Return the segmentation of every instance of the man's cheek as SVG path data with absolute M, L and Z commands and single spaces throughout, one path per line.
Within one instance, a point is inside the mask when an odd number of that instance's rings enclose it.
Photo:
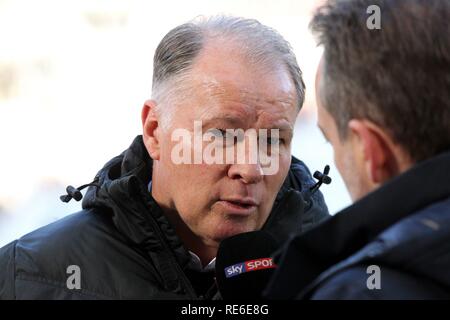
M 286 167 L 288 167 L 289 163 L 290 156 L 288 157 L 286 156 L 286 152 L 282 152 L 286 150 L 281 149 L 274 153 L 273 153 L 268 156 L 262 157 L 261 165 L 263 173 L 263 175 L 268 176 L 277 176 L 282 175 L 286 171 Z
M 279 156 L 279 169 L 275 176 L 279 177 L 277 178 L 283 182 L 286 177 L 290 167 L 291 161 L 291 153 L 289 152 L 285 152 Z

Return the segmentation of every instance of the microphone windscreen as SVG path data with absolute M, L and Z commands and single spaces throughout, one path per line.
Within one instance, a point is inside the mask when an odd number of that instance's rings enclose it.
M 268 233 L 264 231 L 255 231 L 236 235 L 222 241 L 219 247 L 216 259 L 216 279 L 219 290 L 223 299 L 260 299 L 263 291 L 267 285 L 275 267 L 271 256 L 279 247 L 278 242 Z

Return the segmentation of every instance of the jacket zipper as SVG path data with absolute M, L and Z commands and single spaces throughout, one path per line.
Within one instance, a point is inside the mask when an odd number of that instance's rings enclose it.
M 163 244 L 164 248 L 169 254 L 169 256 L 173 263 L 184 285 L 186 290 L 190 297 L 196 300 L 199 299 L 193 288 L 181 267 L 178 262 L 173 251 L 167 243 L 157 222 L 155 221 L 151 211 L 147 206 L 147 203 L 144 202 L 144 199 L 141 199 L 141 203 L 147 213 L 146 217 L 148 216 L 147 220 L 149 221 L 157 235 Z M 148 195 L 143 191 L 141 186 L 139 184 L 140 192 L 148 197 Z M 150 197 L 148 200 L 151 201 Z

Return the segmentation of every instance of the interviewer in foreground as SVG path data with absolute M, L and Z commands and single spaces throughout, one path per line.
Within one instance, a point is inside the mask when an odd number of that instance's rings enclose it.
M 314 16 L 311 26 L 324 50 L 316 80 L 316 94 L 318 102 L 318 124 L 326 138 L 333 146 L 336 164 L 355 203 L 316 228 L 292 240 L 279 259 L 279 267 L 267 291 L 267 296 L 277 299 L 293 298 L 310 299 L 450 299 L 450 34 L 450 2 L 438 0 L 349 0 L 343 1 L 329 1 Z M 376 4 L 380 10 L 380 29 L 368 28 L 368 7 Z

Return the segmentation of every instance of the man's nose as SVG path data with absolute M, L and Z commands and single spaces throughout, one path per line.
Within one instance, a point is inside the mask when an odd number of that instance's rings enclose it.
M 228 176 L 232 179 L 240 179 L 243 183 L 248 184 L 253 184 L 257 183 L 261 181 L 263 177 L 263 171 L 260 164 L 258 163 L 256 164 L 235 164 L 231 165 L 228 171 Z

